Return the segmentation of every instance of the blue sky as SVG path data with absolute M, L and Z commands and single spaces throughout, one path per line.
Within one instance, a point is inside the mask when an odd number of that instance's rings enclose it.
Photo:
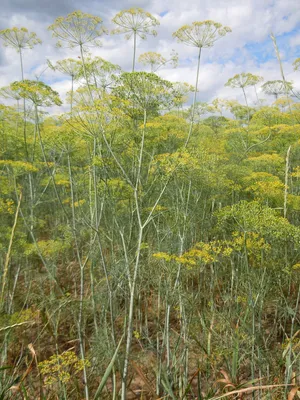
M 245 44 L 245 48 L 251 55 L 253 59 L 255 59 L 258 64 L 268 61 L 276 59 L 276 55 L 274 51 L 274 46 L 270 36 L 261 42 L 250 42 Z M 299 56 L 300 52 L 300 41 L 299 45 L 293 46 L 290 45 L 291 40 L 300 32 L 300 23 L 296 28 L 290 31 L 276 37 L 278 47 L 282 55 L 283 60 L 288 60 L 292 61 Z

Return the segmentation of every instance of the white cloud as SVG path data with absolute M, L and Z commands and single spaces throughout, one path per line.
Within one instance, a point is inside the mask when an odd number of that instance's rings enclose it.
M 290 42 L 290 46 L 293 47 L 300 46 L 300 33 L 296 35 L 292 37 L 291 36 Z
M 159 18 L 161 23 L 158 36 L 138 43 L 137 56 L 146 51 L 159 51 L 166 57 L 174 48 L 180 55 L 180 66 L 176 69 L 167 68 L 159 72 L 161 76 L 172 81 L 184 81 L 195 84 L 197 49 L 176 42 L 172 37 L 172 33 L 184 24 L 199 20 L 211 19 L 232 27 L 232 32 L 218 41 L 212 49 L 204 49 L 201 64 L 198 100 L 208 101 L 216 97 L 236 98 L 242 102 L 243 98 L 241 92 L 223 87 L 227 80 L 235 74 L 243 71 L 250 72 L 263 76 L 265 80 L 280 79 L 280 73 L 269 36 L 272 31 L 277 35 L 289 34 L 284 48 L 280 48 L 284 63 L 284 68 L 287 79 L 294 80 L 295 85 L 300 87 L 300 74 L 293 72 L 291 64 L 293 60 L 289 51 L 300 44 L 300 33 L 294 33 L 300 20 L 300 9 L 298 0 L 232 0 L 190 0 L 186 2 L 175 0 L 153 0 L 147 1 L 115 0 L 98 3 L 91 0 L 87 0 L 82 6 L 83 11 L 100 15 L 104 20 L 105 25 L 111 28 L 110 18 L 120 9 L 136 6 L 145 8 Z M 30 0 L 27 9 L 23 3 L 21 10 L 17 0 L 6 1 L 5 19 L 0 17 L 1 27 L 26 26 L 30 31 L 35 31 L 43 41 L 43 45 L 24 52 L 25 77 L 35 79 L 35 75 L 40 73 L 44 67 L 47 57 L 53 61 L 68 57 L 77 57 L 79 53 L 75 50 L 55 48 L 55 43 L 46 27 L 52 22 L 45 0 Z M 93 53 L 121 66 L 125 70 L 130 70 L 132 63 L 132 41 L 127 41 L 121 36 L 103 36 L 103 48 L 91 49 Z M 2 63 L 0 67 L 0 86 L 8 85 L 12 81 L 20 79 L 19 55 L 13 49 L 2 49 Z M 68 79 L 47 69 L 42 77 L 47 83 L 52 81 L 54 89 L 61 93 L 63 99 L 68 89 Z M 273 56 L 266 61 L 261 57 L 245 46 L 250 44 L 255 48 L 261 46 L 261 52 L 268 52 Z M 54 0 L 53 4 L 60 10 L 60 2 L 63 10 L 74 11 L 68 0 L 58 2 Z M 255 101 L 254 94 L 249 90 L 249 101 Z M 76 9 L 81 7 L 75 1 L 71 1 Z M 163 17 L 159 17 L 159 13 L 167 12 Z

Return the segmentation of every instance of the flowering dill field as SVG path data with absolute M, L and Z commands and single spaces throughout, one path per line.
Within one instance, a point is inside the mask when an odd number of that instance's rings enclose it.
M 209 400 L 226 399 L 296 400 L 300 394 L 300 95 L 293 83 L 286 78 L 278 41 L 272 33 L 269 38 L 278 68 L 277 80 L 243 71 L 223 81 L 224 90 L 232 90 L 233 97 L 203 101 L 201 79 L 203 57 L 233 33 L 233 28 L 212 20 L 192 21 L 173 32 L 173 41 L 179 49 L 189 47 L 190 57 L 194 57 L 193 84 L 163 78 L 165 67 L 173 71 L 181 62 L 180 50 L 162 54 L 152 51 L 141 53 L 138 46 L 144 39 L 155 40 L 160 23 L 157 17 L 138 7 L 117 12 L 112 21 L 113 30 L 106 28 L 100 17 L 79 11 L 57 18 L 48 29 L 49 38 L 57 42 L 57 59 L 44 61 L 40 76 L 32 77 L 27 70 L 25 54 L 38 54 L 42 44 L 37 34 L 21 26 L 0 30 L 1 43 L 19 59 L 19 79 L 0 89 L 0 312 L 0 399 L 80 400 L 113 399 L 134 399 Z M 94 53 L 108 39 L 108 33 L 131 43 L 131 66 L 124 71 L 120 66 Z M 69 86 L 64 95 L 43 76 L 45 71 L 63 76 Z M 300 58 L 293 62 L 294 73 L 300 73 Z

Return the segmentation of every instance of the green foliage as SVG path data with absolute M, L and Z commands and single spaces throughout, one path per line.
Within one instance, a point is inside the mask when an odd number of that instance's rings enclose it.
M 70 242 L 69 238 L 63 238 L 65 239 L 55 240 L 41 240 L 37 242 L 38 246 L 38 250 L 35 244 L 32 244 L 28 245 L 25 254 L 29 256 L 30 255 L 37 255 L 40 253 L 47 259 L 52 260 L 52 261 L 61 256 L 64 252 L 70 248 Z
M 21 161 L 5 160 L 0 160 L 0 166 L 5 166 L 9 167 L 13 169 L 15 175 L 23 174 L 27 172 L 37 172 L 38 170 L 37 166 L 36 166 L 31 163 Z
M 58 92 L 55 91 L 49 86 L 40 81 L 23 80 L 19 82 L 13 82 L 11 85 L 11 90 L 18 94 L 20 97 L 31 100 L 34 105 L 39 106 L 46 106 L 48 107 L 54 105 L 58 105 L 58 106 L 62 104 L 61 100 L 60 100 Z
M 11 396 L 12 390 L 19 382 L 21 377 L 19 376 L 14 376 L 11 371 L 11 366 L 6 366 L 8 367 L 2 367 L 0 370 L 0 400 L 7 400 L 11 399 Z
M 107 61 L 100 57 L 96 57 L 92 58 L 87 58 L 85 64 L 86 72 L 88 80 L 90 85 L 101 88 L 104 90 L 111 89 L 114 84 L 114 79 L 121 71 L 120 66 L 111 63 Z M 79 72 L 79 76 L 84 77 L 83 67 L 82 66 Z
M 278 206 L 282 205 L 283 203 L 284 183 L 276 176 L 266 172 L 253 172 L 251 175 L 245 178 L 246 188 L 245 190 L 253 193 L 255 197 L 263 201 L 270 202 L 270 200 L 273 200 L 274 204 Z
M 247 162 L 250 163 L 252 168 L 256 171 L 271 171 L 282 172 L 284 167 L 284 158 L 279 155 L 280 154 L 274 153 L 270 154 L 266 153 L 267 154 L 263 154 L 252 156 L 247 157 Z
M 266 107 L 262 107 L 252 116 L 252 121 L 261 124 L 262 126 L 266 126 L 271 127 L 276 125 L 283 124 L 289 120 L 291 120 L 289 116 L 285 114 L 282 114 L 278 108 L 274 107 L 270 107 L 264 106 Z
M 149 398 L 195 399 L 231 396 L 225 390 L 243 388 L 254 390 L 262 376 L 269 383 L 278 382 L 283 384 L 266 392 L 266 398 L 284 399 L 299 374 L 298 339 L 299 334 L 300 198 L 300 107 L 290 96 L 295 95 L 291 82 L 269 81 L 262 86 L 263 93 L 276 96 L 276 102 L 248 101 L 246 91 L 263 81 L 260 76 L 242 72 L 229 79 L 226 85 L 243 90 L 246 105 L 232 99 L 215 98 L 208 103 L 201 101 L 201 85 L 197 102 L 201 52 L 230 32 L 230 28 L 209 20 L 184 26 L 172 34 L 178 41 L 199 49 L 195 85 L 163 79 L 153 72 L 164 66 L 178 63 L 178 55 L 173 53 L 167 58 L 156 52 L 143 53 L 138 60 L 152 72 L 123 72 L 119 66 L 88 52 L 88 47 L 99 45 L 99 39 L 106 32 L 99 17 L 77 10 L 65 17 L 60 17 L 48 28 L 61 46 L 80 48 L 80 57 L 63 59 L 48 67 L 69 77 L 72 83 L 66 97 L 71 112 L 56 113 L 62 102 L 57 91 L 39 80 L 24 80 L 18 81 L 0 89 L 1 98 L 17 105 L 0 105 L 0 284 L 2 288 L 0 321 L 1 351 L 0 398 L 97 399 L 125 398 L 128 393 Z M 137 41 L 156 34 L 157 19 L 141 8 L 123 10 L 114 17 L 115 33 L 123 33 L 134 41 L 133 71 Z M 0 31 L 4 43 L 17 49 L 22 63 L 22 50 L 39 44 L 37 37 L 25 28 Z M 30 342 L 30 358 L 24 350 Z M 265 396 L 261 390 L 253 396 Z
M 116 84 L 113 89 L 112 94 L 122 101 L 121 105 L 126 114 L 134 118 L 144 119 L 144 112 L 150 115 L 156 115 L 160 109 L 167 109 L 172 107 L 173 96 L 172 95 L 172 84 L 169 82 L 160 78 L 153 73 L 139 72 L 129 73 L 125 72 L 116 80 Z
M 272 241 L 284 242 L 288 240 L 292 241 L 297 246 L 299 246 L 300 228 L 290 224 L 288 220 L 278 215 L 277 211 L 269 207 L 263 205 L 258 201 L 250 202 L 243 201 L 230 207 L 226 207 L 217 213 L 216 215 L 218 219 L 218 228 L 233 232 L 238 230 L 243 233 L 246 232 L 255 232 Z
M 186 135 L 187 123 L 183 118 L 170 114 L 166 114 L 155 118 L 148 122 L 146 126 L 147 130 L 147 135 L 146 139 L 150 146 L 159 144 L 164 143 L 169 149 L 173 145 L 175 150 L 182 142 Z
M 255 108 L 251 108 L 248 106 L 242 105 L 240 104 L 236 101 L 228 101 L 226 104 L 229 110 L 233 115 L 236 119 L 238 121 L 244 121 L 249 118 L 248 117 L 248 115 L 251 119 L 254 114 L 255 114 L 256 110 Z

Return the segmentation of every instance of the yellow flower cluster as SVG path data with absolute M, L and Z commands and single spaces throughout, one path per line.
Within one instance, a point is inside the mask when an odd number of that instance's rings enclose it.
M 286 350 L 287 349 L 290 347 L 292 347 L 293 351 L 299 350 L 300 346 L 300 339 L 296 337 L 292 337 L 294 338 L 287 338 L 283 344 L 282 343 L 282 348 Z
M 167 253 L 161 252 L 157 252 L 159 253 L 154 253 L 153 256 L 154 257 L 158 259 L 162 259 L 168 262 L 172 260 L 173 258 L 174 260 L 174 256 L 170 255 Z
M 49 239 L 51 240 L 41 240 L 37 242 L 39 250 L 44 257 L 47 258 L 52 258 L 59 255 L 62 252 L 68 250 L 70 246 L 70 241 L 65 239 L 57 240 Z M 25 252 L 27 256 L 28 255 L 36 254 L 37 253 L 37 249 L 35 244 L 29 244 Z
M 233 249 L 228 246 L 227 242 L 213 241 L 208 243 L 200 242 L 198 243 L 192 248 L 180 256 L 170 255 L 167 253 L 161 252 L 153 254 L 153 257 L 160 259 L 164 259 L 165 261 L 169 262 L 173 260 L 189 267 L 195 266 L 199 262 L 203 264 L 209 264 L 213 262 L 217 262 L 219 256 L 228 257 L 232 254 Z
M 247 302 L 247 298 L 244 296 L 237 296 L 237 300 L 236 298 L 238 304 L 246 304 Z
M 168 209 L 168 207 L 165 207 L 158 204 L 158 205 L 155 206 L 154 211 L 154 212 L 158 212 L 167 211 Z M 143 211 L 150 212 L 153 210 L 153 207 L 148 207 L 143 209 L 145 210 Z
M 280 179 L 280 178 L 276 176 L 269 173 L 263 172 L 254 172 L 249 176 L 245 178 L 245 182 L 251 185 L 245 189 L 252 192 L 259 198 L 272 198 L 282 200 L 281 197 L 283 196 L 284 184 Z
M 176 261 L 190 268 L 195 266 L 200 263 L 205 265 L 220 261 L 220 258 L 230 258 L 233 252 L 239 252 L 243 251 L 245 246 L 246 246 L 248 252 L 254 261 L 260 260 L 262 250 L 266 252 L 270 250 L 270 245 L 261 237 L 257 233 L 249 232 L 246 239 L 239 233 L 234 233 L 232 241 L 212 241 L 208 243 L 201 242 L 197 243 L 194 247 L 184 253 L 180 256 L 173 255 L 163 252 L 154 253 L 152 257 L 164 260 L 167 262 Z
M 106 183 L 102 182 L 98 186 L 101 191 L 107 190 L 116 200 L 125 200 L 129 199 L 132 195 L 133 191 L 129 184 L 125 181 L 121 179 L 116 178 L 113 178 L 108 180 L 107 179 Z
M 196 265 L 198 260 L 199 261 L 205 264 L 209 264 L 213 262 L 217 261 L 216 254 L 215 256 L 211 250 L 210 245 L 211 244 L 205 243 L 203 243 L 200 249 L 194 248 L 186 252 L 181 256 L 175 258 L 176 261 L 180 263 L 189 267 L 192 267 Z
M 0 166 L 8 166 L 12 167 L 15 171 L 18 174 L 26 172 L 37 172 L 38 170 L 38 168 L 31 163 L 22 161 L 6 160 L 0 160 Z
M 74 202 L 74 207 L 79 207 L 85 203 L 86 201 L 87 200 L 84 199 Z
M 300 176 L 300 166 L 296 166 L 295 168 L 294 166 L 293 172 L 291 174 L 292 177 L 299 178 Z
M 71 375 L 75 375 L 79 372 L 82 371 L 85 366 L 89 367 L 91 363 L 87 360 L 80 360 L 77 356 L 74 351 L 70 351 L 70 350 L 58 355 L 52 355 L 49 359 L 39 363 L 38 365 L 41 373 L 44 377 L 45 385 L 51 385 L 59 381 L 62 383 L 67 383 L 71 379 Z
M 150 171 L 152 174 L 160 170 L 166 174 L 170 174 L 174 173 L 177 168 L 179 172 L 183 170 L 190 171 L 199 170 L 199 160 L 187 152 L 175 152 L 173 153 L 164 153 L 159 155 L 154 158 Z
M 5 200 L 0 198 L 0 213 L 3 213 L 14 214 L 14 211 L 15 209 L 13 200 L 9 199 L 7 199 Z
M 232 242 L 233 248 L 233 249 L 237 251 L 242 251 L 245 246 L 246 246 L 248 252 L 253 254 L 255 253 L 259 254 L 262 250 L 267 252 L 272 248 L 269 244 L 265 242 L 264 238 L 260 237 L 259 234 L 252 232 L 248 232 L 245 240 L 244 236 L 237 232 L 233 233 L 234 238 Z
M 9 324 L 12 325 L 21 323 L 29 321 L 34 321 L 38 320 L 39 316 L 39 311 L 37 311 L 31 308 L 29 308 L 19 312 L 17 312 L 11 315 L 9 320 Z
M 133 335 L 136 339 L 140 339 L 140 337 L 141 337 L 139 332 L 135 330 L 134 332 L 133 330 Z

